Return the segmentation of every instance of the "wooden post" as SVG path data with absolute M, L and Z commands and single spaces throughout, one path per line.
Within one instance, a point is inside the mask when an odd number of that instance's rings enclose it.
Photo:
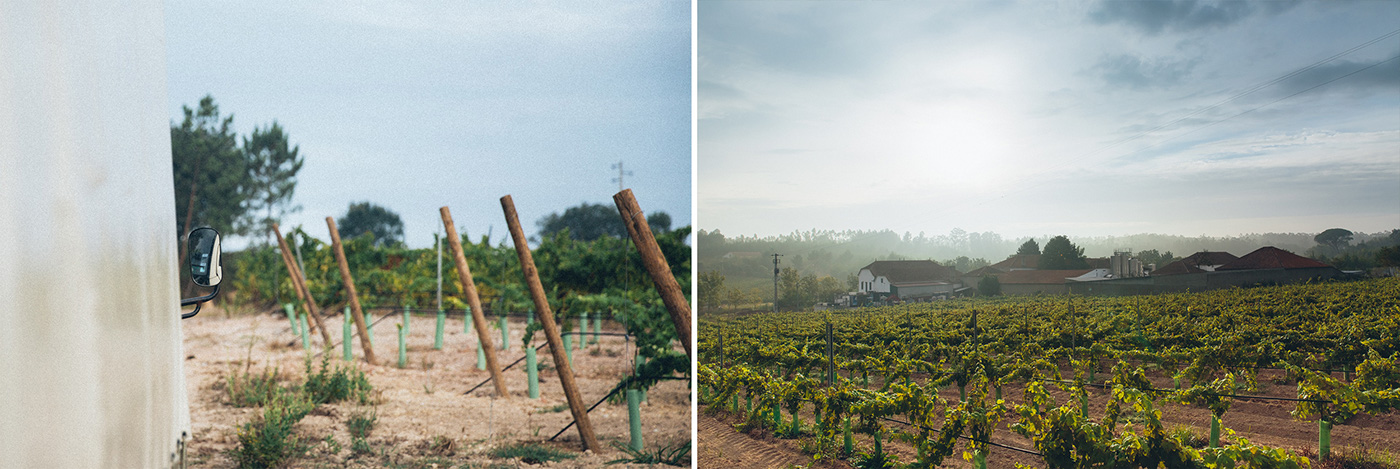
M 530 249 L 518 219 L 511 195 L 506 195 L 500 199 L 508 227 L 518 255 L 521 268 L 544 330 L 559 378 L 584 445 L 585 450 L 591 449 L 596 452 L 601 450 L 589 418 L 585 404 L 580 395 L 564 350 L 560 333 L 537 272 Z
M 291 251 L 287 245 L 285 240 L 280 234 L 280 230 L 277 224 L 273 223 L 271 228 L 278 241 L 282 257 L 292 279 L 294 289 L 306 310 L 311 325 L 318 328 L 326 346 L 329 346 L 331 342 L 329 333 L 317 313 L 319 308 L 304 281 L 304 275 L 293 259 Z
M 478 358 L 485 357 L 486 367 L 490 372 L 498 396 L 502 398 L 508 398 L 507 390 L 495 352 L 491 347 L 492 342 L 488 334 L 489 328 L 484 315 L 480 299 L 462 249 L 460 238 L 457 233 L 448 207 L 444 206 L 439 209 L 445 228 L 447 241 L 453 252 L 457 272 L 468 302 L 468 309 L 478 337 Z
M 690 306 L 671 271 L 667 262 L 659 247 L 643 213 L 633 195 L 631 190 L 627 189 L 615 194 L 614 199 L 634 244 L 641 254 L 642 260 L 669 312 L 680 340 L 688 357 L 693 361 L 691 335 L 691 313 Z
M 332 249 L 338 263 L 341 275 L 358 333 L 361 338 L 361 343 L 366 362 L 374 365 L 376 361 L 363 313 L 354 284 L 353 278 L 350 272 L 339 233 L 333 217 L 327 217 L 326 220 L 332 240 Z

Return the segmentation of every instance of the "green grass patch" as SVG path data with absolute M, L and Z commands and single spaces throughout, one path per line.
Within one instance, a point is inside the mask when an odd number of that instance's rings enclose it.
M 363 405 L 371 403 L 372 399 L 371 395 L 372 387 L 363 371 L 357 367 L 337 364 L 331 367 L 329 354 L 323 354 L 318 370 L 313 373 L 310 357 L 305 362 L 305 366 L 307 378 L 301 389 L 316 404 L 337 402 L 351 400 Z
M 1174 439 L 1184 446 L 1190 447 L 1198 449 L 1204 448 L 1209 445 L 1209 440 L 1207 436 L 1196 433 L 1191 427 L 1180 425 L 1169 431 L 1169 438 Z
M 557 461 L 576 458 L 578 455 L 549 447 L 531 443 L 523 443 L 515 445 L 495 448 L 488 453 L 489 457 L 503 459 L 518 459 L 525 464 L 540 464 L 547 461 Z
M 626 453 L 629 457 L 608 461 L 607 464 L 629 463 L 638 464 L 661 464 L 684 467 L 690 466 L 691 441 L 686 441 L 681 443 L 667 446 L 648 452 L 644 449 L 640 451 L 634 451 L 629 447 L 618 442 L 613 442 L 614 447 Z
M 236 407 L 252 407 L 263 406 L 286 391 L 280 384 L 283 378 L 277 368 L 257 374 L 252 374 L 246 369 L 241 373 L 236 372 L 227 376 L 225 380 L 225 388 L 230 404 Z
M 543 408 L 538 410 L 539 413 L 557 413 L 562 412 L 569 409 L 569 405 L 566 403 L 562 403 L 551 407 Z

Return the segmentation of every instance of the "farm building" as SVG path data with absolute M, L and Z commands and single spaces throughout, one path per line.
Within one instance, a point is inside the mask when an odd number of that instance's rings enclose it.
M 961 275 L 956 270 L 939 264 L 930 260 L 900 260 L 898 261 L 876 261 L 862 268 L 858 274 L 858 293 L 869 295 L 875 298 L 896 297 L 903 301 L 914 301 L 941 295 L 948 295 L 962 289 Z
M 1201 251 L 1169 264 L 1153 272 L 1153 275 L 1170 275 L 1214 271 L 1222 266 L 1239 259 L 1235 256 L 1226 252 Z
M 1069 278 L 1084 276 L 1094 269 L 1076 269 L 1074 270 L 1017 270 L 998 275 L 1003 295 L 1014 295 L 1063 294 L 1069 291 L 1067 285 Z
M 1193 262 L 1174 262 L 1157 270 L 1148 277 L 1114 279 L 1092 282 L 1080 282 L 1069 285 L 1070 292 L 1077 294 L 1118 295 L 1197 291 L 1244 286 L 1295 283 L 1313 280 L 1331 279 L 1345 277 L 1342 272 L 1334 267 L 1268 245 L 1241 257 L 1231 260 L 1224 260 L 1232 256 L 1227 253 L 1198 253 L 1188 257 Z M 1220 265 L 1212 263 L 1223 261 Z
M 997 272 L 1008 272 L 1018 270 L 1036 270 L 1041 256 L 1037 254 L 1027 254 L 1023 255 L 1013 255 L 1002 261 L 987 267 Z

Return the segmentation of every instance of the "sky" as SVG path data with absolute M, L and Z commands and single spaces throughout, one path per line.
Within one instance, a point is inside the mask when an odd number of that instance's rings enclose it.
M 705 1 L 698 5 L 698 228 L 734 235 L 764 236 L 811 230 L 881 229 L 934 235 L 958 229 L 1012 236 L 1100 236 L 1150 233 L 1221 236 L 1271 232 L 1319 232 L 1332 226 L 1371 233 L 1400 227 L 1400 2 L 1020 1 L 978 2 L 781 2 Z
M 302 210 L 283 216 L 283 227 L 301 226 L 310 234 L 327 241 L 326 216 L 342 217 L 352 202 L 369 201 L 399 213 L 409 247 L 432 247 L 434 234 L 444 230 L 437 208 L 449 205 L 458 229 L 476 239 L 490 231 L 493 244 L 509 241 L 499 197 L 511 194 L 527 234 L 534 235 L 539 218 L 585 202 L 613 206 L 612 195 L 619 191 L 617 163 L 631 173 L 623 178 L 645 212 L 667 211 L 676 227 L 691 224 L 692 44 L 690 4 L 683 2 L 581 2 L 329 1 L 289 2 L 261 0 L 247 2 L 167 1 L 165 6 L 168 106 L 172 122 L 183 120 L 182 106 L 196 107 L 201 97 L 212 94 L 224 115 L 234 114 L 234 126 L 241 137 L 276 120 L 305 159 L 292 201 Z

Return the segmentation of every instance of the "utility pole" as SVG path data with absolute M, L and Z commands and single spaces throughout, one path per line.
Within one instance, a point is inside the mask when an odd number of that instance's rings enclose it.
M 612 179 L 619 184 L 619 192 L 625 190 L 624 180 L 624 176 L 631 176 L 634 174 L 630 171 L 624 171 L 623 161 L 620 160 L 617 164 L 612 165 L 612 169 L 618 170 L 619 177 Z
M 774 281 L 773 313 L 777 313 L 778 293 L 778 284 L 780 271 L 778 267 L 780 260 L 781 254 L 774 253 L 773 256 L 774 271 L 773 269 Z
M 436 297 L 437 309 L 440 313 L 442 310 L 442 249 L 441 238 L 438 233 L 434 233 L 437 256 L 436 261 L 436 272 L 437 276 L 436 283 Z

